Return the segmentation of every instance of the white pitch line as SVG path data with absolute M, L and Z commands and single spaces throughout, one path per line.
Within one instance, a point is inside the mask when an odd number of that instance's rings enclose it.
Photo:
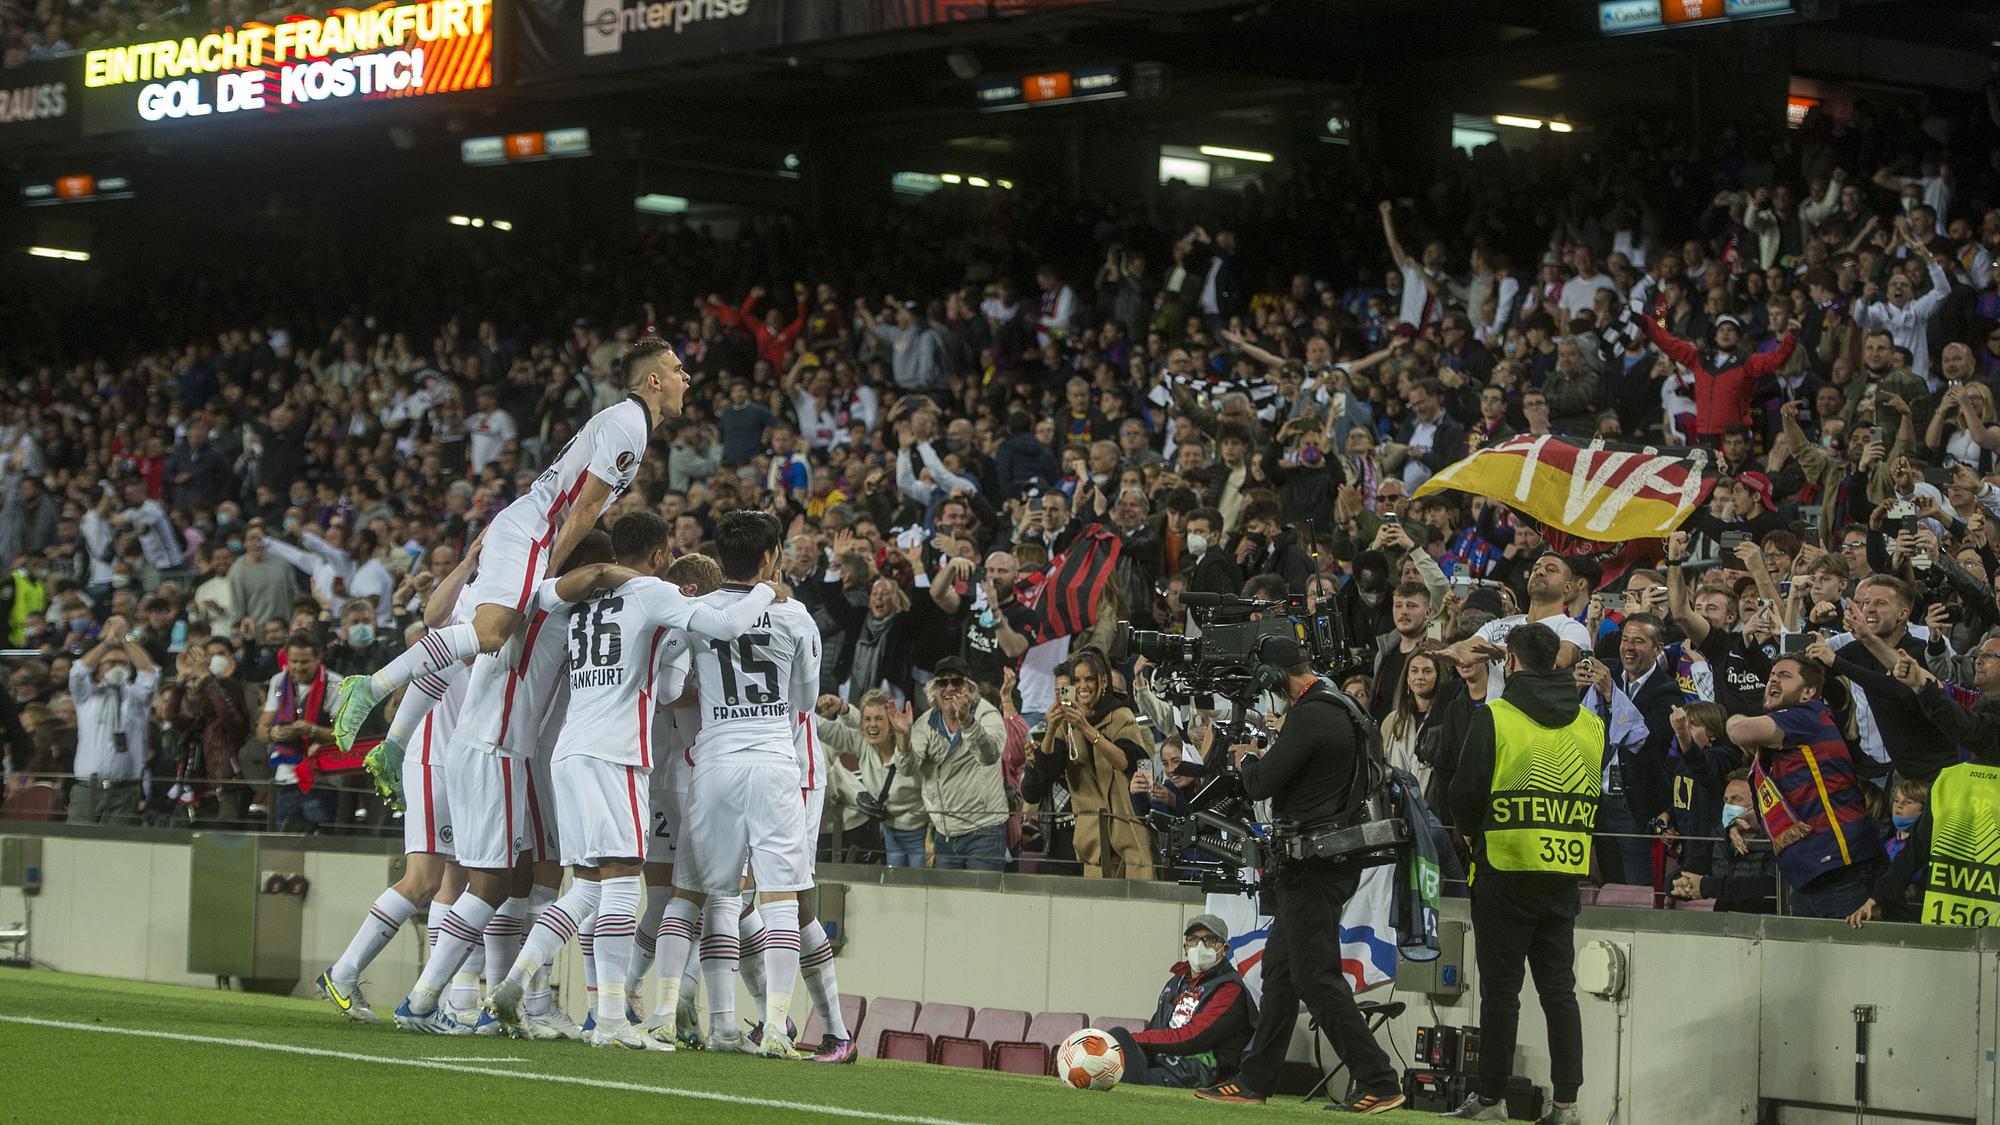
M 530 1061 L 523 1057 L 470 1057 L 448 1056 L 427 1056 L 420 1057 L 420 1061 L 427 1061 L 461 1063 L 512 1063 Z
M 497 1077 L 560 1083 L 593 1088 L 668 1096 L 907 1125 L 973 1125 L 950 1119 L 882 1113 L 824 1105 L 582 1077 L 564 1074 L 523 1072 L 419 1059 L 394 1058 L 249 1040 L 70 1022 L 0 1014 L 0 1022 L 66 1030 L 245 1048 L 290 1054 Z

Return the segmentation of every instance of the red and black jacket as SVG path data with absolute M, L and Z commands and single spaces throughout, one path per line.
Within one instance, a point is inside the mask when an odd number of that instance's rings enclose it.
M 1224 1075 L 1235 1073 L 1257 1023 L 1257 1007 L 1233 964 L 1226 958 L 1200 977 L 1194 979 L 1186 962 L 1173 965 L 1173 975 L 1161 991 L 1156 1009 L 1145 1030 L 1134 1033 L 1132 1038 L 1152 1056 L 1212 1056 L 1215 1072 Z M 1192 1008 L 1176 1027 L 1174 1023 L 1182 1008 Z

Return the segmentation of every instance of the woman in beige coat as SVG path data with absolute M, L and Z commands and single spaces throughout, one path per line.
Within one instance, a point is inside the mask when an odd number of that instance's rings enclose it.
M 1155 871 L 1150 829 L 1137 818 L 1130 795 L 1130 774 L 1152 751 L 1152 738 L 1123 699 L 1113 694 L 1108 662 L 1099 650 L 1085 648 L 1074 657 L 1071 674 L 1075 692 L 1073 703 L 1059 703 L 1049 712 L 1041 755 L 1068 755 L 1066 776 L 1075 816 L 1075 849 L 1085 877 L 1151 879 Z

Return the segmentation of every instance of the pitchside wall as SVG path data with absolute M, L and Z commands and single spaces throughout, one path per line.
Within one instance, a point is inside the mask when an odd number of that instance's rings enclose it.
M 1590 908 L 1583 912 L 1577 941 L 1610 940 L 1628 955 L 1629 976 L 1622 1002 L 1581 996 L 1587 1046 L 1584 1118 L 1637 1125 L 1758 1122 L 1760 1099 L 1771 1102 L 1774 1122 L 1854 1122 L 1854 1007 L 1873 1004 L 1870 1121 L 1955 1120 L 1997 1125 L 1995 1048 L 2000 1036 L 2000 933 L 1876 925 L 1863 932 L 1794 920 Z M 1199 896 L 1187 888 L 1063 878 L 829 867 L 821 877 L 845 888 L 840 984 L 855 994 L 1102 1015 L 1145 1015 L 1177 951 L 1179 929 L 1200 910 Z M 190 849 L 186 837 L 57 827 L 42 839 L 42 891 L 27 900 L 13 887 L 0 888 L 0 929 L 25 918 L 37 962 L 61 970 L 211 988 L 214 978 L 188 973 Z M 307 967 L 329 964 L 350 938 L 362 910 L 383 885 L 391 863 L 374 841 L 338 841 L 305 853 L 301 943 Z M 1455 997 L 1397 990 L 1411 1010 L 1394 1025 L 1394 1045 L 1407 1057 L 1417 1024 L 1477 1025 L 1476 986 Z M 421 930 L 411 928 L 369 972 L 374 1002 L 384 1011 L 416 975 Z M 1547 1083 L 1541 1019 L 1529 986 L 1516 1070 Z M 575 1010 L 583 989 L 573 945 L 559 964 L 557 983 Z M 1465 945 L 1467 984 L 1476 984 L 1475 933 Z M 1311 1057 L 1302 1020 L 1292 1057 Z M 1447 919 L 1463 919 L 1462 902 L 1447 902 Z M 294 994 L 310 995 L 309 969 Z

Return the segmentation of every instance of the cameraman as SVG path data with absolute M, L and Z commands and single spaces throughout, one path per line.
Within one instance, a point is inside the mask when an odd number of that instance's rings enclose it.
M 1263 965 L 1263 1007 L 1252 1047 L 1234 1081 L 1197 1090 L 1197 1096 L 1214 1101 L 1261 1103 L 1275 1090 L 1302 999 L 1362 1092 L 1345 1109 L 1363 1115 L 1387 1112 L 1405 1104 L 1395 1069 L 1369 1032 L 1341 968 L 1339 921 L 1346 904 L 1358 888 L 1363 868 L 1342 860 L 1314 859 L 1281 865 L 1267 885 L 1266 899 L 1276 899 Z M 1295 822 L 1310 832 L 1351 814 L 1365 795 L 1355 786 L 1366 745 L 1357 744 L 1357 726 L 1290 637 L 1265 639 L 1260 661 L 1284 670 L 1283 698 L 1290 700 L 1283 727 L 1266 755 L 1256 755 L 1247 744 L 1232 748 L 1247 797 L 1271 801 L 1273 819 Z

